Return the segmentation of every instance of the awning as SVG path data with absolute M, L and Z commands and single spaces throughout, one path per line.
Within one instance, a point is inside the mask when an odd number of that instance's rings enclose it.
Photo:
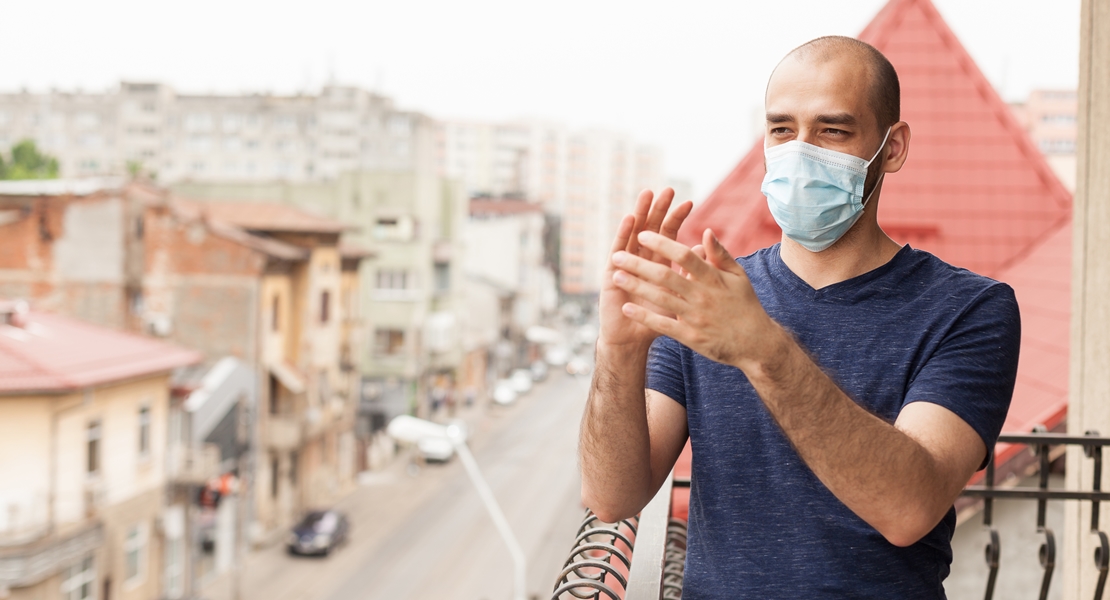
M 299 373 L 297 369 L 283 362 L 277 362 L 269 364 L 269 369 L 271 373 L 286 389 L 295 394 L 299 394 L 305 392 L 305 381 L 303 376 Z

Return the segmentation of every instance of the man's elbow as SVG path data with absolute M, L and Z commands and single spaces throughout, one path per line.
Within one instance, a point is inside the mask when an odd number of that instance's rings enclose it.
M 914 545 L 931 532 L 943 517 L 935 517 L 932 511 L 919 510 L 912 514 L 905 514 L 885 525 L 877 528 L 880 534 L 891 544 L 897 547 L 908 547 Z
M 606 499 L 590 492 L 593 492 L 583 484 L 581 495 L 582 504 L 591 510 L 598 519 L 606 523 L 616 523 L 624 519 L 630 518 L 639 513 L 639 509 L 627 502 L 621 502 L 614 499 Z

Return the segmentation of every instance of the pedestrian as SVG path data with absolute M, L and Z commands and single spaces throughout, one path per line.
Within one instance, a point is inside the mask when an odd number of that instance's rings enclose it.
M 689 438 L 693 453 L 688 550 L 683 598 L 940 599 L 952 557 L 950 542 L 955 525 L 954 501 L 972 474 L 987 463 L 1009 406 L 1016 375 L 1020 330 L 1018 308 L 1011 287 L 947 264 L 928 253 L 895 242 L 877 225 L 884 176 L 899 172 L 909 157 L 910 125 L 900 120 L 898 76 L 881 52 L 852 38 L 825 36 L 789 52 L 772 73 L 766 90 L 765 173 L 762 190 L 783 235 L 780 243 L 735 260 L 707 228 L 693 249 L 674 241 L 692 207 L 687 201 L 668 214 L 674 192 L 642 193 L 633 212 L 619 226 L 599 300 L 600 331 L 594 376 L 581 428 L 582 499 L 605 522 L 638 514 L 660 487 Z

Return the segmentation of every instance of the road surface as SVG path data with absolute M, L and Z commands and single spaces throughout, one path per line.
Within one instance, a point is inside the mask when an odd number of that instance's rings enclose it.
M 457 458 L 445 465 L 427 465 L 414 477 L 406 472 L 407 461 L 402 458 L 338 504 L 352 519 L 351 541 L 327 558 L 289 557 L 278 547 L 252 552 L 244 568 L 242 600 L 509 600 L 512 592 L 512 565 L 509 554 Z M 491 407 L 472 424 L 472 450 L 528 558 L 528 597 L 548 598 L 582 515 L 576 459 L 577 432 L 588 382 L 556 371 L 511 407 Z M 203 595 L 210 600 L 229 600 L 232 582 L 226 574 L 205 586 Z

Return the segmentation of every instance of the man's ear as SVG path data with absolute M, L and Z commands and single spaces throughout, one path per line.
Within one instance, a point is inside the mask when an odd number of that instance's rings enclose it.
M 911 133 L 908 123 L 900 121 L 892 126 L 885 156 L 883 160 L 883 172 L 888 173 L 894 173 L 899 171 L 906 161 L 908 157 Z

